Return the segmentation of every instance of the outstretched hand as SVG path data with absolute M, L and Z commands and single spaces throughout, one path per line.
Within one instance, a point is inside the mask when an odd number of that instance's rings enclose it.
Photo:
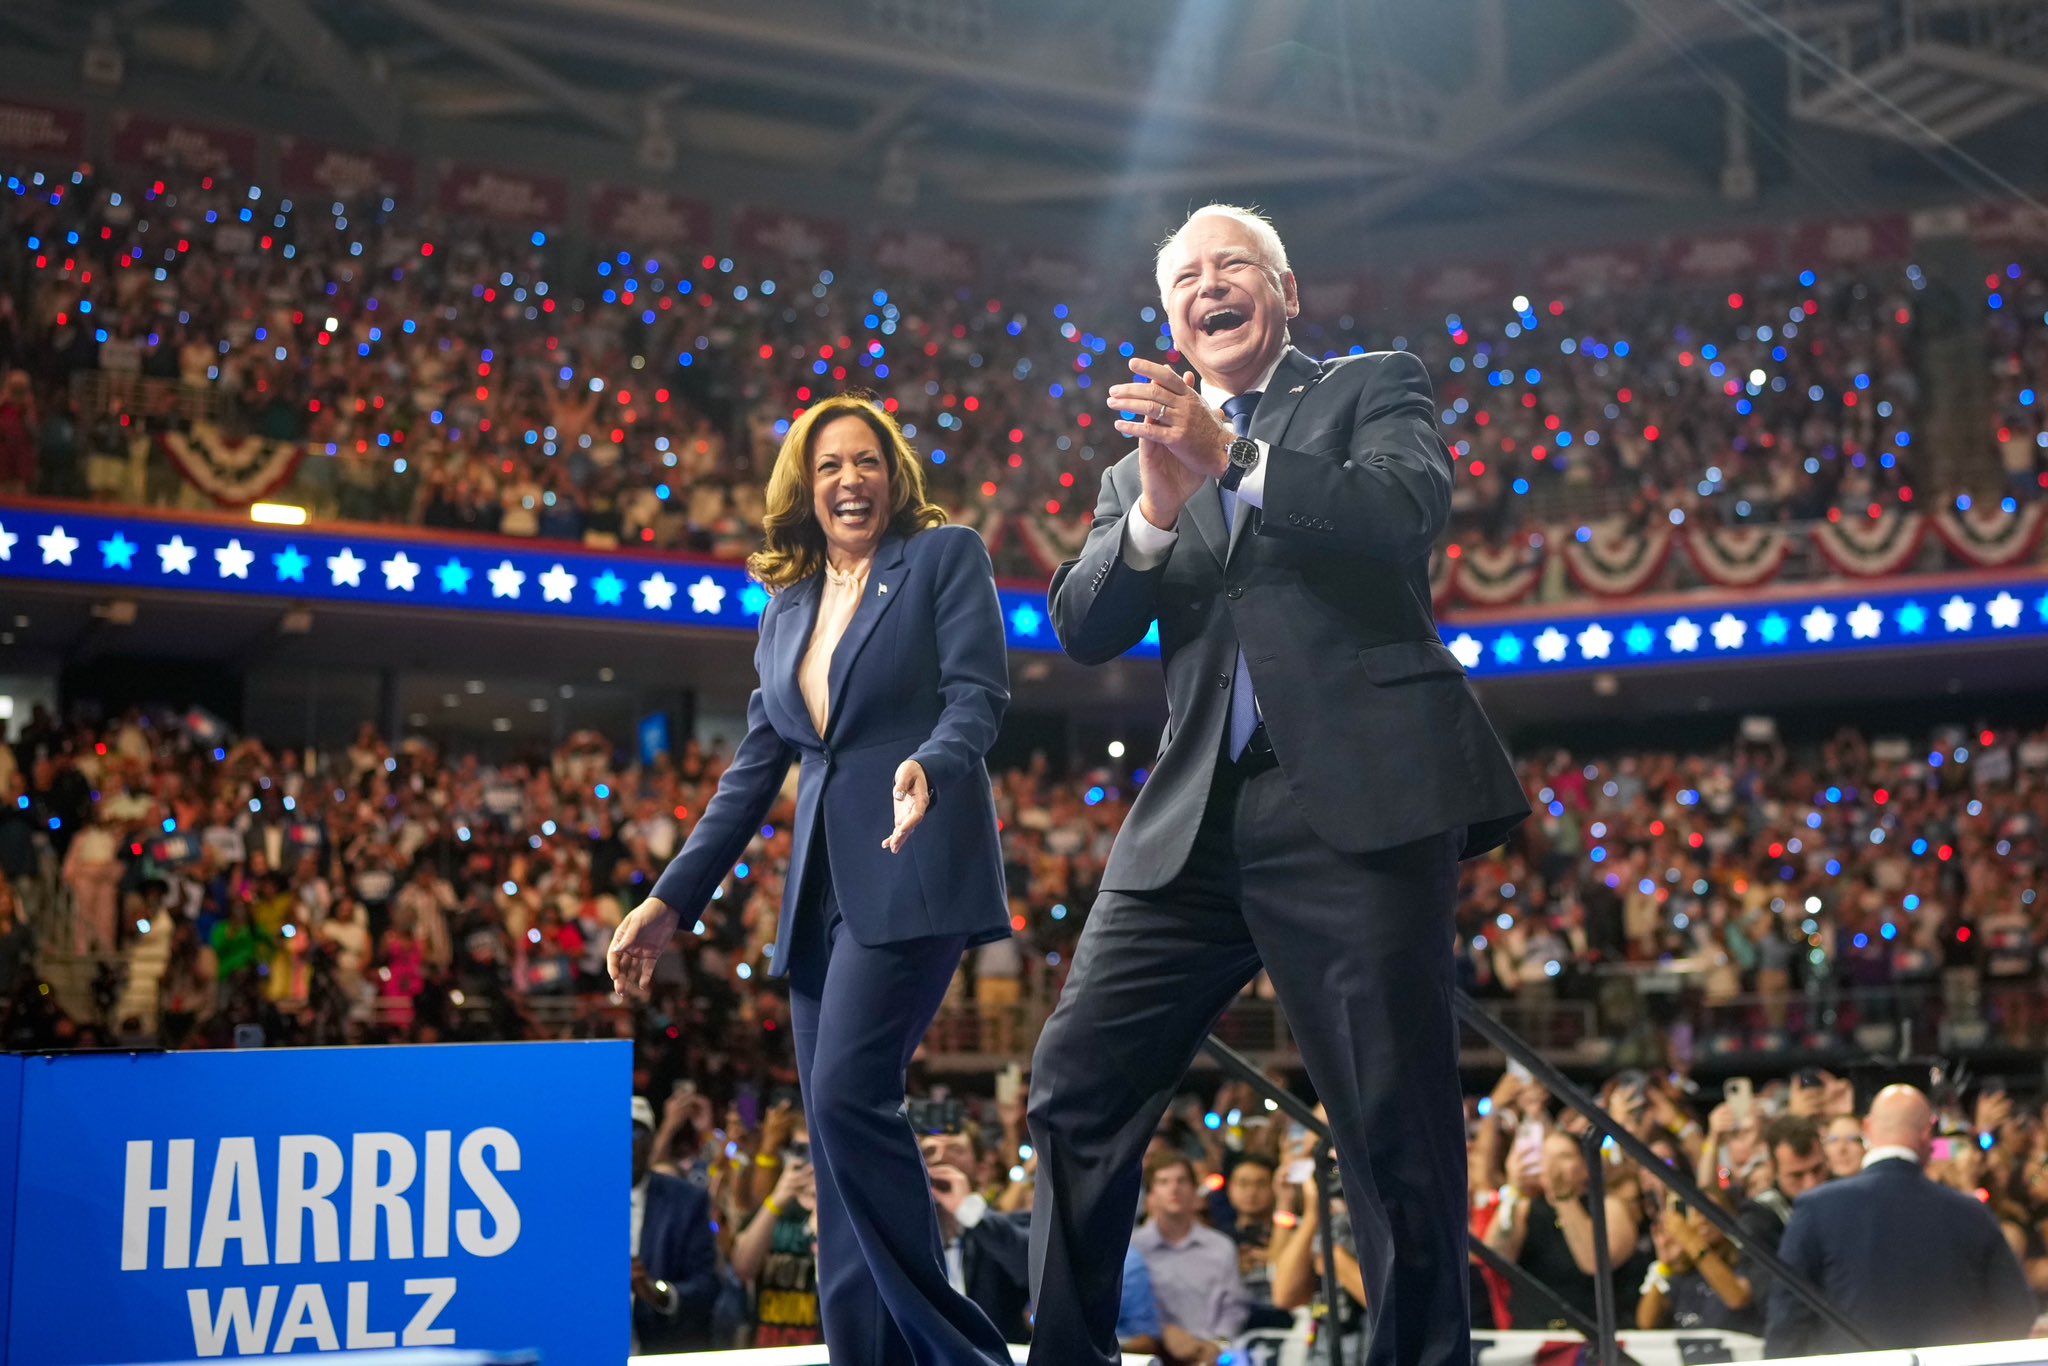
M 675 934 L 679 918 L 678 913 L 655 898 L 649 898 L 620 922 L 613 935 L 607 954 L 607 965 L 616 992 L 622 995 L 645 997 L 649 990 L 655 965 Z
M 906 760 L 896 769 L 892 791 L 894 826 L 890 835 L 881 844 L 892 854 L 899 852 L 910 835 L 921 823 L 928 811 L 931 800 L 931 789 L 923 768 L 916 760 Z

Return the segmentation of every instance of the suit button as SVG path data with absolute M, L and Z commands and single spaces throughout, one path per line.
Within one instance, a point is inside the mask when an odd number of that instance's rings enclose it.
M 1242 597 L 1244 591 L 1242 587 L 1237 585 L 1232 585 L 1227 591 L 1227 597 L 1234 600 Z
M 832 763 L 832 751 L 828 748 L 821 749 L 821 756 L 824 762 L 828 764 Z
M 1217 683 L 1218 687 L 1227 689 L 1230 684 L 1230 679 L 1228 674 L 1219 674 L 1217 677 Z

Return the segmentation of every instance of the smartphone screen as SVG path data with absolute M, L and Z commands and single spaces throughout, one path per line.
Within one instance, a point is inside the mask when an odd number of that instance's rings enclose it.
M 1313 1177 L 1314 1167 L 1313 1158 L 1300 1158 L 1289 1162 L 1284 1178 L 1288 1184 L 1298 1186 L 1306 1184 Z

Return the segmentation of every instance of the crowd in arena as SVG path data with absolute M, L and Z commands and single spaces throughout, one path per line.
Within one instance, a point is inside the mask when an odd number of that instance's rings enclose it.
M 0 491 L 198 508 L 272 495 L 330 517 L 738 556 L 758 544 L 761 476 L 789 418 L 818 395 L 862 385 L 888 398 L 946 502 L 1025 574 L 1065 553 L 1116 450 L 1095 372 L 1171 347 L 1141 289 L 1064 299 L 1041 282 L 1000 291 L 863 275 L 857 267 L 587 251 L 539 232 L 462 228 L 389 202 L 307 204 L 224 183 L 9 179 L 0 210 Z M 625 1036 L 635 1041 L 635 1209 L 659 1231 L 632 1268 L 636 1339 L 645 1348 L 817 1342 L 816 1241 L 786 997 L 767 983 L 789 843 L 787 802 L 661 965 L 646 1008 L 611 997 L 605 944 L 687 836 L 728 756 L 720 741 L 639 765 L 595 733 L 503 763 L 365 729 L 338 752 L 287 749 L 141 710 L 103 718 L 32 715 L 0 744 L 0 1030 L 13 1049 Z M 1602 1101 L 1773 1248 L 1799 1195 L 1862 1166 L 1871 1088 L 1813 1072 L 1716 1100 L 1691 1078 L 1696 1053 L 1829 1043 L 1861 1023 L 1968 1024 L 2019 1048 L 2040 1039 L 2048 918 L 2036 892 L 2048 840 L 2048 729 L 1997 725 L 1788 744 L 1766 725 L 1705 751 L 1524 752 L 1518 767 L 1536 814 L 1501 855 L 1464 866 L 1457 954 L 1475 996 L 1527 1008 L 1586 1002 L 1607 1032 L 1636 1025 L 1646 976 L 1678 979 L 1681 1021 L 1648 1044 L 1657 1065 L 1609 1077 Z M 1639 522 L 1796 522 L 1914 500 L 1929 377 L 1919 345 L 1920 272 L 1872 269 L 1747 282 L 1739 289 L 1513 301 L 1393 332 L 1375 315 L 1304 316 L 1294 337 L 1313 353 L 1408 346 L 1428 364 L 1459 470 L 1456 536 L 1511 540 L 1542 490 L 1594 493 Z M 1358 1332 L 1364 1281 L 1340 1247 L 1340 1303 L 1324 1305 L 1310 1139 L 1233 1084 L 1176 1101 L 1151 1147 L 1120 1332 L 1129 1348 L 1206 1362 L 1248 1330 Z M 970 952 L 934 1040 L 1020 1060 L 1061 986 L 1138 775 L 1126 764 L 1083 774 L 1045 755 L 994 776 L 1015 937 Z M 1474 1236 L 1592 1310 L 1581 1124 L 1521 1074 L 1468 1102 Z M 955 1279 L 1016 1340 L 1029 1332 L 1023 1236 L 1033 1172 L 1014 1076 L 992 1103 L 925 1084 L 914 1103 Z M 1763 1331 L 1769 1283 L 1708 1221 L 1619 1158 L 1604 1173 L 1622 1320 L 1642 1326 Z M 1988 1206 L 2037 1296 L 2048 1292 L 2048 1113 L 1992 1087 L 1935 1097 L 1940 1134 L 1927 1174 Z M 2033 498 L 2043 477 L 2039 384 L 2048 376 L 2048 282 L 2018 265 L 1988 281 L 1984 331 L 2005 496 Z M 47 988 L 54 960 L 122 962 L 146 941 L 167 945 L 149 1013 L 124 1012 L 117 966 L 86 996 Z M 1474 1265 L 1475 1323 L 1547 1328 L 1556 1310 Z
M 1118 453 L 1096 378 L 1172 346 L 1144 288 L 967 287 L 829 263 L 584 249 L 541 232 L 454 224 L 389 200 L 311 203 L 210 180 L 94 179 L 10 178 L 0 201 L 0 374 L 0 488 L 204 507 L 270 492 L 327 516 L 739 555 L 751 546 L 761 511 L 759 483 L 782 427 L 816 395 L 862 385 L 886 397 L 928 461 L 934 492 L 991 540 L 1009 569 L 1042 573 L 1082 531 L 1102 467 Z M 1444 434 L 1460 462 L 1454 534 L 1481 544 L 1525 536 L 1541 491 L 1598 493 L 1597 515 L 1714 524 L 1791 522 L 1910 505 L 1924 447 L 1914 445 L 1930 381 L 1915 314 L 1928 281 L 1917 268 L 1873 267 L 1741 282 L 1731 291 L 1648 286 L 1607 297 L 1493 299 L 1464 315 L 1398 320 L 1384 309 L 1298 319 L 1296 343 L 1321 356 L 1394 346 L 1417 350 L 1436 381 Z M 2017 263 L 1988 281 L 1985 335 L 2000 453 L 2014 497 L 2039 492 L 2043 285 Z
M 607 935 L 668 863 L 716 785 L 725 745 L 692 742 L 649 767 L 623 761 L 605 737 L 581 731 L 554 753 L 490 765 L 413 736 L 394 748 L 367 726 L 348 749 L 330 755 L 196 734 L 175 714 L 128 713 L 101 724 L 62 724 L 39 711 L 0 760 L 0 873 L 24 886 L 55 869 L 74 907 L 59 951 L 113 952 L 145 925 L 172 938 L 173 1038 L 218 1043 L 250 1012 L 326 1002 L 325 1039 L 448 1029 L 449 1002 L 604 996 Z M 1700 1032 L 1749 1041 L 1762 1029 L 1800 1031 L 1818 1012 L 1913 1012 L 1929 1020 L 1980 1012 L 2001 1037 L 2026 1044 L 2043 1024 L 2035 996 L 2048 965 L 2048 914 L 2039 897 L 2048 730 L 1949 729 L 1909 741 L 1844 730 L 1817 746 L 1789 746 L 1768 730 L 1712 750 L 1586 756 L 1535 750 L 1519 763 L 1536 815 L 1501 856 L 1465 864 L 1458 945 L 1469 989 L 1483 998 L 1595 1001 L 1618 973 L 1682 974 Z M 1057 994 L 1134 783 L 1109 767 L 1071 776 L 1043 755 L 994 777 L 1016 940 L 976 949 L 956 990 L 1011 1032 L 1010 1012 L 1041 1017 Z M 766 982 L 789 842 L 785 803 L 662 973 L 694 1024 L 730 1019 L 735 1069 L 782 1054 L 760 1038 L 787 1025 Z
M 589 732 L 532 761 L 490 764 L 413 739 L 394 748 L 369 729 L 338 753 L 285 750 L 196 730 L 175 714 L 136 711 L 93 724 L 37 713 L 0 753 L 0 978 L 9 1047 L 228 1046 L 250 1025 L 266 1043 L 572 1037 L 635 1037 L 637 1092 L 664 1102 L 646 1113 L 649 1160 L 709 1191 L 699 1341 L 801 1342 L 816 1325 L 801 1164 L 782 1155 L 801 1151 L 786 998 L 766 984 L 790 812 L 776 810 L 733 878 L 660 967 L 653 1002 L 636 1015 L 611 999 L 602 956 L 612 924 L 645 893 L 716 784 L 725 746 L 698 747 L 640 768 Z M 1617 965 L 1693 971 L 1702 1037 L 1790 1028 L 1822 997 L 1855 1016 L 1855 988 L 1925 986 L 1952 1009 L 1978 1008 L 2016 1044 L 2033 1038 L 2048 927 L 2035 895 L 2048 730 L 1875 741 L 1846 730 L 1810 752 L 1758 733 L 1717 753 L 1533 754 L 1522 771 L 1538 814 L 1504 856 L 1469 864 L 1459 918 L 1468 985 L 1482 995 L 1533 1001 L 1588 996 Z M 1299 1136 L 1233 1088 L 1174 1106 L 1148 1166 L 1147 1210 L 1178 1249 L 1196 1228 L 1236 1243 L 1226 1262 L 1244 1281 L 1226 1320 L 1188 1325 L 1187 1258 L 1154 1272 L 1158 1330 L 1185 1349 L 1263 1323 L 1284 1326 L 1317 1284 Z M 1018 936 L 971 952 L 952 999 L 980 1005 L 979 1047 L 1020 1058 L 1060 982 L 1129 793 L 1098 773 L 1084 792 L 1044 758 L 995 778 Z M 1749 1211 L 1808 1141 L 1783 1113 L 1827 1121 L 1851 1102 L 1840 1082 L 1767 1085 L 1742 1123 L 1694 1093 L 1687 1056 L 1664 1040 L 1664 1067 L 1610 1079 L 1607 1103 Z M 921 1112 L 942 1198 L 973 1253 L 964 1274 L 1022 1327 L 1019 1215 L 1031 1196 L 1018 1101 L 948 1100 L 942 1092 Z M 1717 1235 L 1620 1169 L 1609 1175 L 1626 1321 L 1760 1325 L 1757 1304 L 1713 1306 L 1701 1289 Z M 1941 1179 L 1986 1192 L 2039 1289 L 2047 1288 L 2048 1141 L 2025 1105 L 1991 1099 L 1965 1117 L 1950 1112 Z M 1508 1077 L 1472 1114 L 1476 1234 L 1518 1199 L 1554 1208 L 1583 1187 L 1567 1145 L 1530 1134 L 1571 1131 L 1527 1081 Z M 119 1018 L 112 991 L 93 1002 L 44 991 L 37 953 L 103 953 L 147 935 L 170 937 L 153 1019 Z M 1474 1282 L 1480 1322 L 1542 1327 L 1554 1316 L 1484 1277 Z M 650 1311 L 670 1307 L 681 1273 L 656 1265 L 634 1292 Z M 1549 1279 L 1571 1279 L 1566 1246 L 1517 1247 Z M 54 874 L 67 916 L 32 913 Z M 1926 999 L 1898 994 L 1866 1013 L 1926 1009 Z

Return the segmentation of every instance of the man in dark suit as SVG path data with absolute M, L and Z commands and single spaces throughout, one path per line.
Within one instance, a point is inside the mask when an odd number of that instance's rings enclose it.
M 1050 614 L 1065 650 L 1082 663 L 1105 663 L 1135 646 L 1157 620 L 1170 714 L 1157 759 L 1116 843 L 1062 999 L 1037 1048 L 1029 1117 L 1040 1164 L 1031 1256 L 1038 1306 L 1032 1359 L 1047 1366 L 1112 1361 L 1122 1253 L 1138 1198 L 1141 1153 L 1205 1031 L 1261 965 L 1272 979 L 1336 1133 L 1369 1301 L 1372 1366 L 1470 1362 L 1463 1131 L 1454 1018 L 1453 911 L 1457 861 L 1496 847 L 1529 810 L 1508 758 L 1433 622 L 1426 559 L 1448 516 L 1453 471 L 1422 364 L 1397 351 L 1320 363 L 1287 344 L 1299 297 L 1278 236 L 1261 217 L 1223 205 L 1198 209 L 1160 251 L 1157 274 L 1176 346 L 1193 369 L 1185 375 L 1141 359 L 1107 397 L 1137 449 L 1105 473 L 1088 543 L 1053 579 Z
M 1009 1344 L 1029 1342 L 1029 1215 L 996 1213 L 975 1189 L 969 1173 L 979 1170 L 979 1141 L 969 1133 L 928 1135 L 920 1141 L 933 1187 L 949 1281 L 985 1312 Z
M 690 1181 L 649 1170 L 655 1128 L 652 1106 L 643 1096 L 633 1097 L 632 1299 L 634 1340 L 638 1352 L 651 1353 L 709 1349 L 711 1311 L 718 1290 L 717 1259 L 708 1194 Z
M 1930 1154 L 1935 1115 L 1925 1096 L 1913 1087 L 1892 1086 L 1879 1093 L 1864 1124 L 1868 1149 L 1861 1174 L 1820 1186 L 1797 1200 L 1779 1252 L 1788 1267 L 1810 1281 L 1881 1350 L 2025 1338 L 2036 1315 L 2035 1299 L 1994 1215 L 1978 1201 L 1929 1179 L 1922 1169 Z M 1766 1357 L 1831 1354 L 1861 1350 L 1815 1315 L 1780 1285 L 1772 1292 L 1766 1332 Z

